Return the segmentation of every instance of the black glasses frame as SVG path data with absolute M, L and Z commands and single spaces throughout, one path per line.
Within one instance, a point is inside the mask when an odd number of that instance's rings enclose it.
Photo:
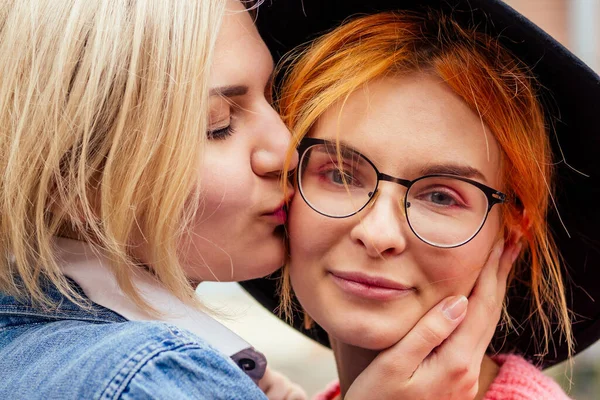
M 398 184 L 405 187 L 408 192 L 414 184 L 424 179 L 434 177 L 443 177 L 456 179 L 470 184 L 478 188 L 485 194 L 488 205 L 485 217 L 482 222 L 478 230 L 469 238 L 463 242 L 450 246 L 441 246 L 430 242 L 421 237 L 414 229 L 408 217 L 408 210 L 410 203 L 408 200 L 408 196 L 404 195 L 404 210 L 408 224 L 411 230 L 419 239 L 428 244 L 436 247 L 447 248 L 453 248 L 461 246 L 469 242 L 476 236 L 484 226 L 491 209 L 495 204 L 501 204 L 506 202 L 507 196 L 503 193 L 479 182 L 459 176 L 450 174 L 433 174 L 422 176 L 411 181 L 382 173 L 378 170 L 374 163 L 361 153 L 351 148 L 348 149 L 369 163 L 376 173 L 377 177 L 377 181 L 375 187 L 372 192 L 369 192 L 369 199 L 361 208 L 350 214 L 341 216 L 333 216 L 325 213 L 317 209 L 305 198 L 300 181 L 300 174 L 301 166 L 304 156 L 309 149 L 317 145 L 324 145 L 337 146 L 335 142 L 324 139 L 304 137 L 300 142 L 297 148 L 299 155 L 299 167 L 296 171 L 298 189 L 305 203 L 316 212 L 326 217 L 338 219 L 350 217 L 357 214 L 370 204 L 376 196 L 380 181 L 386 181 Z

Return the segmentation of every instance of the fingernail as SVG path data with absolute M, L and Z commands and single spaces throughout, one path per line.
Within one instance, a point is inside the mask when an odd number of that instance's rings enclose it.
M 465 296 L 455 296 L 448 299 L 444 304 L 442 308 L 442 311 L 445 317 L 452 321 L 457 319 L 464 314 L 467 307 L 468 301 Z
M 519 255 L 522 248 L 522 243 L 517 243 L 514 247 L 513 251 L 511 255 L 511 264 L 513 264 Z

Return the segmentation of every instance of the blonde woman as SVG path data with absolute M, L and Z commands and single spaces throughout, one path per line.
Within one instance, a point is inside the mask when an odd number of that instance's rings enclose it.
M 3 172 L 0 185 L 0 345 L 0 398 L 265 398 L 303 399 L 303 392 L 276 373 L 265 371 L 266 360 L 245 341 L 215 322 L 199 305 L 193 289 L 202 281 L 239 281 L 268 275 L 284 263 L 282 228 L 287 216 L 283 206 L 293 193 L 284 193 L 280 181 L 291 136 L 271 105 L 270 92 L 273 61 L 243 4 L 235 0 L 163 1 L 15 0 L 0 5 L 0 127 L 0 168 Z M 293 169 L 298 159 L 293 154 L 287 166 Z M 366 381 L 380 387 L 380 382 L 367 376 Z
M 235 1 L 66 1 L 4 1 L 0 8 L 0 50 L 5 56 L 0 63 L 1 179 L 0 352 L 0 398 L 261 398 L 265 396 L 250 378 L 258 381 L 264 371 L 264 360 L 241 340 L 202 313 L 193 290 L 203 280 L 236 281 L 266 275 L 281 266 L 284 254 L 280 228 L 285 220 L 280 174 L 290 136 L 268 98 L 273 62 L 242 3 Z M 288 386 L 290 398 L 304 398 L 300 390 Z

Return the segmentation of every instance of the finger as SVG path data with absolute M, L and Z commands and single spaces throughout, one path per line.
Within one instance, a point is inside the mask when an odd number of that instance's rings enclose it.
M 272 375 L 271 368 L 267 367 L 263 376 L 259 381 L 258 384 L 259 388 L 266 394 L 267 392 L 270 388 L 272 384 Z
M 264 392 L 266 396 L 269 400 L 282 400 L 286 399 L 287 393 L 289 388 L 287 384 L 281 380 L 278 379 L 277 381 L 273 382 L 268 389 Z
M 424 359 L 452 333 L 464 318 L 467 309 L 468 299 L 464 296 L 453 296 L 443 300 L 422 317 L 403 339 L 390 348 L 380 353 L 372 363 L 373 369 L 381 365 L 382 370 L 389 372 L 383 374 L 396 379 L 407 380 L 412 376 L 422 363 Z
M 287 392 L 287 384 L 283 375 L 267 367 L 267 368 L 263 377 L 259 382 L 259 387 L 265 394 L 269 400 L 283 400 Z
M 480 272 L 479 276 L 471 293 L 471 297 L 474 295 L 480 295 L 486 293 L 496 293 L 496 282 L 498 278 L 498 275 L 503 273 L 501 270 L 505 265 L 500 262 L 502 257 L 505 252 L 505 245 L 504 240 L 498 240 L 492 248 L 486 262 Z
M 301 387 L 294 383 L 284 375 L 276 371 L 271 371 L 268 388 L 264 392 L 269 400 L 302 400 L 306 399 L 306 394 Z
M 438 351 L 440 358 L 455 363 L 456 355 L 471 354 L 471 361 L 476 369 L 484 355 L 493 336 L 500 317 L 506 286 L 506 279 L 511 266 L 514 260 L 515 246 L 504 248 L 503 243 L 499 242 L 495 246 L 482 270 L 469 299 L 469 310 L 461 324 Z M 464 358 L 460 362 L 465 363 Z M 450 364 L 446 367 L 451 368 Z
M 522 248 L 522 244 L 518 238 L 513 238 L 509 244 L 507 244 L 507 247 L 501 257 L 500 262 L 498 274 L 498 280 L 502 281 L 502 285 L 498 288 L 501 289 L 501 295 L 504 296 L 506 287 L 506 283 L 508 276 L 512 269 L 520 253 Z
M 284 385 L 274 384 L 270 386 L 268 390 L 264 392 L 268 400 L 285 400 L 288 393 L 288 389 L 289 388 Z
M 470 305 L 469 310 L 462 324 L 456 331 L 450 340 L 462 342 L 463 346 L 458 347 L 467 349 L 472 349 L 474 344 L 478 344 L 485 341 L 484 333 L 492 334 L 500 316 L 507 274 L 506 270 L 506 256 L 507 252 L 502 239 L 494 245 L 486 262 L 481 270 L 469 297 Z
M 506 279 L 502 279 L 507 273 L 502 269 L 506 269 L 507 256 L 510 260 L 510 252 L 504 249 L 504 242 L 498 242 L 494 247 L 476 282 L 469 298 L 470 305 L 469 310 L 464 320 L 449 340 L 448 346 L 452 346 L 460 351 L 486 348 L 492 336 L 499 319 L 501 310 L 506 283 Z
M 307 400 L 308 398 L 307 394 L 306 393 L 300 386 L 296 384 L 292 384 L 290 391 L 286 397 L 286 400 Z
M 506 278 L 502 279 L 506 261 L 510 262 L 512 251 L 505 249 L 503 241 L 499 241 L 492 249 L 486 263 L 482 269 L 469 298 L 469 308 L 462 322 L 442 345 L 437 348 L 435 354 L 424 362 L 421 372 L 429 376 L 452 381 L 454 386 L 471 387 L 476 386 L 482 359 L 493 335 L 500 316 L 503 294 L 502 287 L 506 285 Z

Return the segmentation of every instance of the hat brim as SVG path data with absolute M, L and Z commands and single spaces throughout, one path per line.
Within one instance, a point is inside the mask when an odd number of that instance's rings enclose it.
M 566 298 L 572 314 L 576 353 L 586 348 L 600 338 L 600 300 L 600 271 L 600 154 L 600 77 L 554 39 L 509 6 L 498 0 L 369 0 L 272 0 L 261 5 L 257 17 L 257 26 L 276 61 L 289 50 L 337 26 L 351 15 L 393 10 L 418 10 L 424 7 L 449 10 L 460 23 L 468 24 L 496 38 L 517 57 L 528 65 L 542 86 L 541 100 L 544 105 L 556 162 L 557 181 L 555 195 L 556 208 L 552 207 L 549 217 L 550 228 L 564 260 L 563 271 L 567 286 Z M 494 349 L 504 352 L 518 352 L 545 368 L 567 359 L 568 347 L 556 331 L 553 348 L 543 358 L 532 339 L 534 335 L 526 321 L 529 314 L 529 292 L 524 286 L 514 286 L 509 293 L 509 311 L 519 332 L 497 332 L 493 342 Z M 274 311 L 279 304 L 276 276 L 244 282 L 242 286 L 269 310 Z M 299 314 L 294 320 L 295 328 L 324 345 L 330 345 L 326 334 L 319 326 L 307 332 L 302 327 L 302 318 Z

